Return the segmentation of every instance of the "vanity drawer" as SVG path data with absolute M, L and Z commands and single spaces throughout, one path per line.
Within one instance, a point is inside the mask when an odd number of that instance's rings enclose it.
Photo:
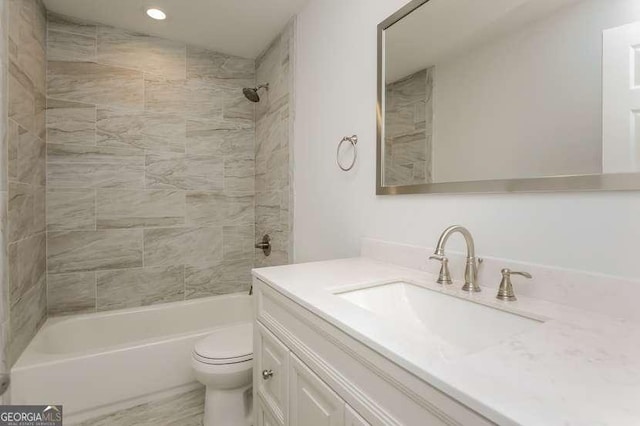
M 254 346 L 255 350 L 254 359 L 254 384 L 258 398 L 266 404 L 279 424 L 288 425 L 288 383 L 289 361 L 289 350 L 271 333 L 261 324 L 257 323 L 254 329 Z

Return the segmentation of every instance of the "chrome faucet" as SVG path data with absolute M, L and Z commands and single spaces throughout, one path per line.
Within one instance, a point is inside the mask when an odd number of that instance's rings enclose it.
M 465 227 L 455 225 L 446 229 L 439 238 L 435 252 L 429 259 L 441 261 L 442 265 L 437 282 L 441 284 L 451 284 L 452 281 L 449 273 L 448 264 L 448 259 L 445 255 L 445 246 L 450 236 L 454 233 L 458 232 L 462 234 L 465 240 L 467 248 L 467 253 L 464 277 L 465 282 L 462 288 L 464 291 L 475 292 L 480 292 L 481 289 L 477 283 L 477 277 L 479 264 L 481 260 L 476 258 L 474 242 L 472 235 Z

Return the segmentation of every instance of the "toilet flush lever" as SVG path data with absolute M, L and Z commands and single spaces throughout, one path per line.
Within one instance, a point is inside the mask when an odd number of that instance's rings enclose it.
M 262 376 L 263 380 L 268 380 L 273 377 L 273 373 L 274 374 L 272 370 L 263 370 L 262 372 Z

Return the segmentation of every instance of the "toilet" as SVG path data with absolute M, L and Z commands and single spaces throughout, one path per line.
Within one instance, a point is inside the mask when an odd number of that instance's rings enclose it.
M 252 324 L 248 323 L 222 328 L 215 331 L 196 343 L 192 355 L 192 367 L 196 379 L 206 387 L 204 426 L 250 426 L 252 422 L 252 377 L 253 359 Z

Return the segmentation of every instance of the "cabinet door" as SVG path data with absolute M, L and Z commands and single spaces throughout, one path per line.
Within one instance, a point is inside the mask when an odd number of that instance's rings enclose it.
M 261 398 L 258 398 L 256 402 L 256 426 L 281 426 L 281 423 L 272 416 L 269 410 L 265 405 Z
M 345 426 L 370 426 L 370 424 L 365 420 L 348 405 L 345 405 Z
M 287 348 L 260 323 L 256 322 L 254 329 L 254 346 L 255 350 L 254 361 L 254 385 L 257 396 L 261 398 L 271 409 L 280 423 L 287 425 L 288 380 L 288 370 L 289 352 Z
M 345 402 L 294 355 L 290 354 L 290 363 L 289 414 L 290 426 L 343 426 L 345 418 Z

